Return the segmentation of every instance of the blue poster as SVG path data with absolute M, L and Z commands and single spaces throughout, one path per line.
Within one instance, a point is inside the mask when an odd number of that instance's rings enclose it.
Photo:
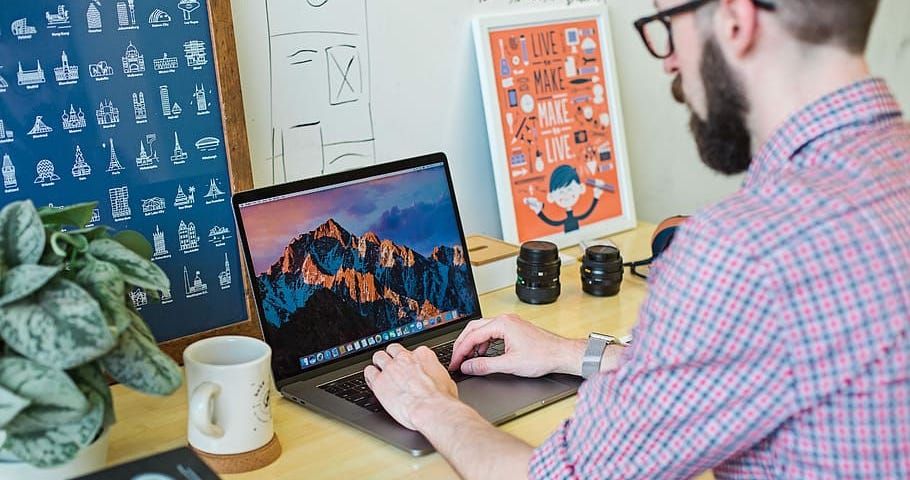
M 134 0 L 22 1 L 0 0 L 0 153 L 3 183 L 0 204 L 29 198 L 37 205 L 67 205 L 79 202 L 98 201 L 92 223 L 139 231 L 154 244 L 153 260 L 171 277 L 171 291 L 161 293 L 161 303 L 149 303 L 147 292 L 135 288 L 130 296 L 160 342 L 245 320 L 247 316 L 235 227 L 230 204 L 230 183 L 206 1 L 202 0 Z

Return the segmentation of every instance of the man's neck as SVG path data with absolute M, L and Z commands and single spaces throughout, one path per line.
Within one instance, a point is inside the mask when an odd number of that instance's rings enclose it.
M 838 89 L 856 82 L 869 76 L 869 68 L 863 56 L 850 54 L 838 48 L 826 47 L 812 47 L 799 50 L 793 49 L 778 51 L 776 60 L 772 62 L 764 62 L 763 67 L 752 72 L 746 72 L 749 79 L 746 88 L 751 90 L 752 101 L 748 120 L 755 149 L 760 148 L 783 123 L 795 113 L 809 104 Z

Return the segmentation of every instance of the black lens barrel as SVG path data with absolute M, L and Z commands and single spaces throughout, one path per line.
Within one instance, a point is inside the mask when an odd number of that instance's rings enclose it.
M 589 294 L 597 296 L 613 296 L 619 292 L 623 274 L 622 258 L 618 249 L 612 246 L 604 245 L 595 245 L 587 248 L 580 267 L 582 290 Z
M 545 304 L 554 302 L 558 297 L 561 291 L 559 277 L 561 264 L 557 246 L 551 242 L 541 241 L 531 241 L 522 243 L 517 261 L 517 278 L 515 286 L 516 294 L 521 301 L 532 304 Z

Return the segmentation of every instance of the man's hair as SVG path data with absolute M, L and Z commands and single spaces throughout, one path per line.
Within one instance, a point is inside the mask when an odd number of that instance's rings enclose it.
M 775 6 L 775 14 L 787 31 L 797 39 L 812 45 L 832 44 L 841 46 L 851 53 L 860 54 L 865 50 L 872 23 L 880 0 L 770 0 Z M 699 11 L 703 25 L 710 25 L 708 20 L 718 5 L 712 1 Z
M 842 46 L 852 53 L 861 53 L 865 50 L 871 26 L 879 1 L 875 0 L 775 0 L 776 12 L 785 28 L 796 38 L 810 44 L 836 44 Z
M 573 167 L 564 164 L 556 168 L 551 175 L 549 186 L 549 191 L 552 192 L 558 189 L 569 185 L 574 182 L 580 183 L 579 175 Z

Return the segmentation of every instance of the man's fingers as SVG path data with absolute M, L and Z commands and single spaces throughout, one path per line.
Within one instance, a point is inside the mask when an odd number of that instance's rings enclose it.
M 373 388 L 373 382 L 375 378 L 380 372 L 378 368 L 372 365 L 365 366 L 363 373 L 364 377 L 368 386 L 372 390 Z
M 514 366 L 509 355 L 502 355 L 497 357 L 478 357 L 465 360 L 461 365 L 461 370 L 464 374 L 479 376 L 487 375 L 493 373 L 514 373 Z
M 391 361 L 391 357 L 385 350 L 381 350 L 374 353 L 372 357 L 372 361 L 374 365 L 380 369 L 383 369 L 388 362 Z
M 489 324 L 480 329 L 477 329 L 469 333 L 455 342 L 453 349 L 450 368 L 455 369 L 467 358 L 473 357 L 478 347 L 485 348 L 489 342 L 498 338 L 502 338 L 502 331 L 493 324 Z
M 391 343 L 386 349 L 387 354 L 393 358 L 407 350 L 403 346 L 397 343 Z

